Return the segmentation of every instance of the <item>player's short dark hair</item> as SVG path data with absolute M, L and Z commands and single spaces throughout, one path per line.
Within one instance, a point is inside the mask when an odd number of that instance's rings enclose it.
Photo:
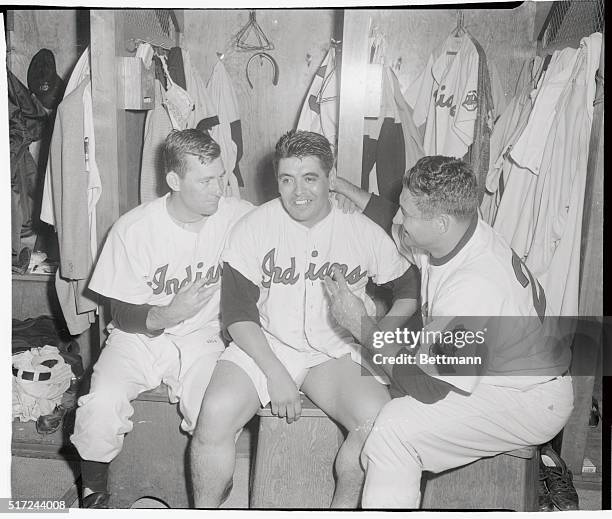
M 184 176 L 187 170 L 187 166 L 185 160 L 187 155 L 193 155 L 199 158 L 201 164 L 207 164 L 220 157 L 221 151 L 219 146 L 208 134 L 197 129 L 186 129 L 184 130 L 173 130 L 166 138 L 162 148 L 162 155 L 164 174 L 172 171 L 176 172 L 180 177 Z
M 324 171 L 329 174 L 334 164 L 334 153 L 328 140 L 325 136 L 313 132 L 297 130 L 290 130 L 282 136 L 276 144 L 274 160 L 274 164 L 275 172 L 278 172 L 278 166 L 280 159 L 293 157 L 302 158 L 310 156 L 317 157 Z
M 447 214 L 460 219 L 470 218 L 477 212 L 479 204 L 479 190 L 475 176 L 470 166 L 464 162 L 456 158 L 441 156 L 427 156 L 418 160 L 415 165 L 406 172 L 403 179 L 403 185 L 415 198 L 415 204 L 424 216 L 429 217 Z

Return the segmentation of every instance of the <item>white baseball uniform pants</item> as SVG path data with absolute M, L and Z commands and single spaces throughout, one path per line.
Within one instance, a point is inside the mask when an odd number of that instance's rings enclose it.
M 347 344 L 337 350 L 335 358 L 315 349 L 307 351 L 301 351 L 288 347 L 269 334 L 264 332 L 269 345 L 271 349 L 287 370 L 299 389 L 311 368 L 333 359 L 346 355 L 350 355 L 352 361 L 360 365 L 365 369 L 364 376 L 373 376 L 379 383 L 388 385 L 388 380 L 382 371 L 371 364 L 360 353 L 361 346 L 354 344 Z M 250 378 L 258 394 L 262 407 L 266 406 L 270 401 L 267 385 L 267 377 L 251 357 L 232 341 L 221 356 L 220 360 L 230 361 L 240 367 Z
M 162 382 L 167 383 L 171 401 L 179 400 L 179 408 L 183 418 L 180 428 L 189 433 L 193 433 L 205 391 L 217 361 L 224 348 L 224 344 L 218 335 L 207 337 L 197 333 L 182 337 L 163 334 L 153 339 L 141 334 L 126 333 L 114 327 L 111 332 L 92 373 L 90 392 L 79 399 L 74 430 L 71 440 L 84 460 L 110 462 L 122 449 L 124 435 L 133 429 L 130 419 L 134 412 L 131 402 L 142 392 L 155 388 Z
M 524 391 L 503 387 L 480 384 L 470 396 L 452 392 L 445 398 L 433 404 L 424 404 L 409 396 L 395 399 L 385 405 L 378 416 L 363 451 L 362 461 L 366 470 L 366 479 L 362 502 L 363 508 L 418 508 L 420 504 L 420 484 L 423 471 L 440 472 L 467 464 L 481 458 L 532 445 L 540 445 L 550 440 L 565 426 L 573 407 L 573 393 L 571 377 L 565 376 L 543 383 Z

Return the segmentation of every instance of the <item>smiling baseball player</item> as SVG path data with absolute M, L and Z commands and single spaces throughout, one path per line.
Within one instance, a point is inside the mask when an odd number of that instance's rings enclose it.
M 107 341 L 94 367 L 89 394 L 80 398 L 72 441 L 82 457 L 83 507 L 104 508 L 108 506 L 107 475 L 109 462 L 121 451 L 124 434 L 133 429 L 129 418 L 134 413 L 130 402 L 142 392 L 157 387 L 163 380 L 169 387 L 171 400 L 178 400 L 183 419 L 181 428 L 187 432 L 193 431 L 206 387 L 215 364 L 224 347 L 220 334 L 219 310 L 221 274 L 220 256 L 232 225 L 252 207 L 248 202 L 221 196 L 225 173 L 220 157 L 220 147 L 206 134 L 194 129 L 172 132 L 164 142 L 163 154 L 170 194 L 139 206 L 122 216 L 111 229 L 88 287 L 111 300 L 112 320 Z
M 368 277 L 378 284 L 393 282 L 395 302 L 379 326 L 394 328 L 416 309 L 416 277 L 391 240 L 378 226 L 359 213 L 346 214 L 330 203 L 329 191 L 334 179 L 332 150 L 326 138 L 318 134 L 304 131 L 290 131 L 276 145 L 275 163 L 280 197 L 260 206 L 236 224 L 223 255 L 224 267 L 221 301 L 223 323 L 234 340 L 220 358 L 206 393 L 192 444 L 192 469 L 196 507 L 218 507 L 232 479 L 235 457 L 234 436 L 262 405 L 271 404 L 272 413 L 290 422 L 299 419 L 301 411 L 299 389 L 349 432 L 336 458 L 337 482 L 332 507 L 357 507 L 363 479 L 358 457 L 372 422 L 380 409 L 389 399 L 387 387 L 361 367 L 374 371 L 361 357 L 361 347 L 331 318 L 323 280 L 335 267 L 341 270 L 360 300 L 364 299 Z

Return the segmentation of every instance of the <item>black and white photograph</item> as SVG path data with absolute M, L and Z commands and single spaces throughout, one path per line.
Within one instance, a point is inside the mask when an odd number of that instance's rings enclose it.
M 5 196 L 5 246 L 11 243 L 11 281 L 7 283 L 6 339 L 11 341 L 11 421 L 4 424 L 6 459 L 0 513 L 80 513 L 79 509 L 302 510 L 577 512 L 610 509 L 610 422 L 604 414 L 607 342 L 612 333 L 604 305 L 604 0 L 530 1 L 519 2 L 417 3 L 402 5 L 207 4 L 182 6 L 26 5 L 2 9 L 6 73 L 0 84 L 9 101 L 1 132 L 5 170 L 10 170 L 10 196 Z

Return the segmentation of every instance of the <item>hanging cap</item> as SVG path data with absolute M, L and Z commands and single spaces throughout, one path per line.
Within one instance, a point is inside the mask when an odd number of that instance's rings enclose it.
M 28 87 L 36 96 L 47 109 L 55 109 L 61 98 L 64 88 L 64 84 L 61 78 L 57 75 L 55 59 L 53 53 L 47 49 L 41 49 L 32 59 L 28 68 L 27 77 Z

